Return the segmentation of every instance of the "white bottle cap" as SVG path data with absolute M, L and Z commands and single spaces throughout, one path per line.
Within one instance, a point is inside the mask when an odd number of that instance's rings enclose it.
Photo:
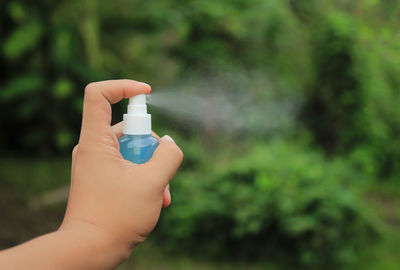
M 145 94 L 139 94 L 129 99 L 129 102 L 127 114 L 123 114 L 123 133 L 129 135 L 144 135 L 151 134 L 151 115 L 147 113 L 146 96 Z

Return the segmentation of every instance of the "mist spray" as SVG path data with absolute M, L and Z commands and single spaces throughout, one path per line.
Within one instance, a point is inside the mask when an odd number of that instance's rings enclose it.
M 152 156 L 159 143 L 158 143 L 157 139 L 151 136 L 151 115 L 147 113 L 146 97 L 145 93 L 129 98 L 129 103 L 127 113 L 123 115 L 123 136 L 119 139 L 120 151 L 124 159 L 125 159 L 137 164 L 142 164 L 148 161 Z

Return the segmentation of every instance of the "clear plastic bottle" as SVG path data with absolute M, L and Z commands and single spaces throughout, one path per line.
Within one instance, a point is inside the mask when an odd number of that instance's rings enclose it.
M 150 135 L 125 135 L 119 139 L 120 149 L 121 154 L 125 159 L 137 164 L 142 164 L 148 161 L 152 156 L 159 143 L 155 138 Z
M 147 113 L 146 95 L 143 94 L 130 98 L 127 114 L 124 114 L 123 125 L 123 131 L 124 135 L 119 139 L 120 151 L 122 155 L 125 159 L 137 164 L 142 164 L 148 161 L 152 156 L 159 143 L 158 143 L 157 139 L 151 136 L 151 115 Z

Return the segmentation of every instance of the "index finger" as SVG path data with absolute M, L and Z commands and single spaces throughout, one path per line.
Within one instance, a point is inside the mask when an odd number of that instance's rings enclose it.
M 132 80 L 122 79 L 124 80 L 111 80 L 91 83 L 85 87 L 85 91 L 80 141 L 93 140 L 107 134 L 109 134 L 111 121 L 111 105 L 120 101 L 121 99 L 131 97 L 140 94 L 150 94 L 151 88 L 148 84 Z

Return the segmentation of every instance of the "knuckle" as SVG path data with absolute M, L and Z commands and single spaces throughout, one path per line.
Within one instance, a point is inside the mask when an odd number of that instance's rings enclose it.
M 170 143 L 169 145 L 168 143 L 168 149 L 172 154 L 173 155 L 179 159 L 180 160 L 184 159 L 183 158 L 183 153 L 181 149 L 175 144 L 174 143 Z
M 89 96 L 93 95 L 93 94 L 96 90 L 97 83 L 95 82 L 91 82 L 93 83 L 89 83 L 85 88 L 85 96 Z
M 78 145 L 79 147 L 78 143 L 77 146 L 76 144 L 72 151 L 72 156 L 75 156 L 78 150 Z
M 178 147 L 175 148 L 177 148 L 176 152 L 177 150 L 177 155 L 180 161 L 182 161 L 184 157 L 184 154 L 182 150 Z
M 76 147 L 77 151 L 79 148 L 79 156 L 83 156 L 88 155 L 86 154 L 90 152 L 90 150 L 88 146 L 87 147 L 84 143 L 82 144 L 78 144 L 74 149 L 74 151 Z

